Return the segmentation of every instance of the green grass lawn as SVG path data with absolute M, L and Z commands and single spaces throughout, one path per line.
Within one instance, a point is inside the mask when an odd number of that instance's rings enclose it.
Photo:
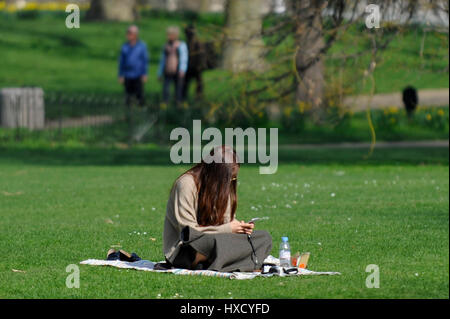
M 309 150 L 280 153 L 281 165 L 275 175 L 259 175 L 257 167 L 244 165 L 239 176 L 239 194 L 238 217 L 244 219 L 259 216 L 269 216 L 270 220 L 257 225 L 272 234 L 274 242 L 272 254 L 276 256 L 281 236 L 289 236 L 292 251 L 311 251 L 310 269 L 320 271 L 340 271 L 342 276 L 256 279 L 249 281 L 235 281 L 217 278 L 190 277 L 122 270 L 104 267 L 81 266 L 81 286 L 78 290 L 65 288 L 66 266 L 90 258 L 103 258 L 110 245 L 119 245 L 127 250 L 137 252 L 141 257 L 155 261 L 162 260 L 162 233 L 166 202 L 172 181 L 188 167 L 169 164 L 167 150 L 156 148 L 134 148 L 130 150 L 80 149 L 35 149 L 22 147 L 0 148 L 0 252 L 3 257 L 0 261 L 0 298 L 157 298 L 166 298 L 220 298 L 449 298 L 449 182 L 448 149 L 379 149 L 370 160 L 363 160 L 367 150 Z M 365 288 L 366 267 L 369 263 L 380 266 L 380 289 Z M 13 273 L 12 269 L 26 271 Z
M 64 23 L 66 14 L 42 12 L 22 17 L 1 12 L 0 25 L 0 87 L 34 85 L 42 87 L 48 92 L 56 91 L 70 93 L 101 93 L 106 94 L 122 92 L 122 88 L 117 82 L 117 62 L 120 46 L 124 41 L 126 23 L 101 23 L 82 20 L 80 29 L 67 29 Z M 448 56 L 448 34 L 429 32 L 426 37 L 423 58 L 420 57 L 420 41 L 423 29 L 419 26 L 410 29 L 393 41 L 390 46 L 383 54 L 375 72 L 376 86 L 376 93 L 399 91 L 409 84 L 421 88 L 448 88 Z M 141 38 L 147 43 L 151 57 L 149 82 L 145 89 L 151 94 L 160 94 L 161 84 L 156 80 L 157 65 L 159 61 L 160 52 L 165 40 L 165 29 L 170 25 L 175 24 L 183 27 L 191 21 L 188 14 L 164 14 L 151 11 L 142 13 L 142 18 L 138 23 L 141 29 Z M 331 48 L 327 61 L 329 78 L 336 78 L 342 63 L 331 58 L 331 56 L 354 53 L 367 48 L 366 37 L 360 32 L 368 32 L 354 27 Z M 219 70 L 206 72 L 206 94 L 215 101 L 229 95 L 230 82 L 229 75 Z M 361 78 L 355 78 L 356 74 L 361 74 L 367 66 L 367 56 L 356 59 L 350 59 L 344 66 L 344 86 L 356 94 L 368 88 L 361 88 Z M 202 38 L 216 38 L 224 20 L 221 14 L 200 15 L 196 22 Z
M 80 29 L 66 29 L 64 13 L 36 12 L 25 14 L 10 14 L 0 11 L 0 87 L 37 85 L 44 88 L 46 95 L 46 119 L 55 119 L 61 114 L 68 116 L 114 112 L 114 107 L 87 103 L 91 96 L 109 97 L 122 101 L 123 88 L 117 83 L 117 58 L 127 24 L 112 22 L 105 23 L 82 21 Z M 387 50 L 382 53 L 375 73 L 376 93 L 397 92 L 410 83 L 420 89 L 429 88 L 448 88 L 448 42 L 448 34 L 428 31 L 422 58 L 419 53 L 423 27 L 414 25 L 410 27 L 390 44 Z M 256 115 L 249 111 L 247 118 L 242 117 L 242 123 L 236 123 L 235 119 L 223 119 L 236 126 L 280 126 L 280 142 L 290 144 L 370 141 L 372 137 L 365 113 L 358 113 L 344 121 L 341 117 L 329 115 L 319 126 L 306 115 L 301 119 L 291 121 L 295 127 L 291 130 L 283 129 L 283 123 L 269 123 L 265 118 L 259 123 Z M 365 56 L 342 63 L 332 58 L 336 55 L 351 54 L 368 47 L 366 30 L 355 25 L 333 45 L 326 57 L 326 70 L 329 87 L 333 89 L 337 80 L 343 81 L 345 92 L 353 94 L 366 93 L 367 88 L 362 88 L 361 73 L 370 61 Z M 418 121 L 408 121 L 403 112 L 395 116 L 396 124 L 390 124 L 391 116 L 382 116 L 383 111 L 372 111 L 377 141 L 408 140 L 448 140 L 448 105 L 442 105 L 445 116 L 434 116 L 432 121 L 421 120 L 430 110 L 419 111 Z M 146 89 L 151 106 L 157 109 L 162 84 L 156 79 L 156 72 L 167 26 L 175 24 L 183 27 L 192 20 L 188 13 L 168 13 L 153 11 L 142 11 L 142 18 L 138 23 L 141 29 L 141 37 L 147 44 L 151 55 L 149 80 Z M 64 130 L 61 134 L 53 130 L 25 132 L 18 139 L 16 130 L 0 129 L 0 141 L 15 144 L 20 140 L 30 144 L 46 143 L 57 135 L 60 141 L 70 144 L 110 144 L 127 141 L 127 132 L 119 122 L 109 127 Z M 223 70 L 206 71 L 205 78 L 207 103 L 200 102 L 198 119 L 206 116 L 211 109 L 222 110 L 230 114 L 236 112 L 234 102 L 240 82 L 248 82 L 245 77 L 232 77 Z M 198 16 L 197 25 L 201 37 L 210 39 L 220 32 L 224 19 L 223 15 L 206 14 Z M 167 143 L 149 134 L 144 137 L 143 143 Z M 65 102 L 55 102 L 59 92 L 64 94 Z M 66 102 L 77 96 L 79 103 Z M 180 116 L 178 111 L 172 118 L 191 118 Z M 292 47 L 289 38 L 283 46 Z M 239 96 L 240 101 L 245 104 L 244 97 Z M 265 26 L 271 22 L 266 18 Z M 48 101 L 53 96 L 55 101 Z

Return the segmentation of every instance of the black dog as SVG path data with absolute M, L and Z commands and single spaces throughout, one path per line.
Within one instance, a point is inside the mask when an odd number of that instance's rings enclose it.
M 203 94 L 204 87 L 203 84 L 202 73 L 207 70 L 215 68 L 217 65 L 218 57 L 212 42 L 202 42 L 197 38 L 195 26 L 191 24 L 185 28 L 185 32 L 189 54 L 189 62 L 183 90 L 183 99 L 187 98 L 190 83 L 192 80 L 196 80 L 196 95 L 199 99 Z
M 417 91 L 414 87 L 410 86 L 407 86 L 403 91 L 403 101 L 408 117 L 411 117 L 416 109 L 418 104 L 418 96 Z

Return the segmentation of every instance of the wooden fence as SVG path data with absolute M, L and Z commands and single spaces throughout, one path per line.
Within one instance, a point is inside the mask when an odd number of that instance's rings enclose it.
M 0 126 L 8 128 L 27 128 L 31 130 L 39 129 L 43 129 L 45 125 L 44 91 L 40 88 L 4 88 L 0 90 Z

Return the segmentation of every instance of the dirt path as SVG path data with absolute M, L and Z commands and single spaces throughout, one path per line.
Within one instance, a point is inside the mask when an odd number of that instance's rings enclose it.
M 374 109 L 380 109 L 392 106 L 403 107 L 402 96 L 402 92 L 397 93 L 379 94 L 374 95 L 371 101 L 369 96 L 365 95 L 357 96 L 349 96 L 344 99 L 344 105 L 349 108 L 355 111 L 365 110 L 370 102 L 371 108 Z M 418 91 L 419 105 L 426 107 L 441 106 L 449 106 L 449 89 L 426 89 Z
M 72 128 L 77 127 L 92 126 L 108 124 L 113 123 L 114 121 L 113 117 L 109 115 L 94 115 L 90 116 L 87 116 L 75 118 L 65 118 L 60 121 L 56 120 L 47 121 L 45 124 L 45 128 L 53 129 L 61 127 L 62 128 Z

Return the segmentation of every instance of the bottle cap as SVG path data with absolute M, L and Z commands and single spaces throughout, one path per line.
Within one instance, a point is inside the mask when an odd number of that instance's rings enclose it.
M 288 237 L 282 237 L 282 241 L 285 242 L 289 241 L 288 240 Z

